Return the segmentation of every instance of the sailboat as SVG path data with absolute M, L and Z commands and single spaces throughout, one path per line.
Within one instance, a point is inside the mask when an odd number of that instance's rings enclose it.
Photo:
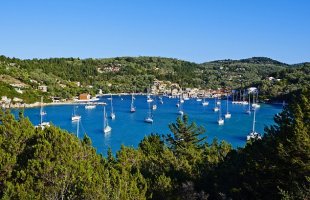
M 224 125 L 224 120 L 221 115 L 221 106 L 219 106 L 218 119 L 218 125 Z
M 130 111 L 132 113 L 133 113 L 137 110 L 136 109 L 134 105 L 134 97 L 132 92 L 131 104 Z
M 250 97 L 249 98 L 249 102 L 245 100 L 246 93 L 244 88 L 242 99 L 243 97 L 242 103 L 243 105 L 247 105 L 250 104 Z M 250 92 L 248 92 L 249 94 L 250 95 Z
M 178 109 L 178 113 L 179 115 L 183 115 L 184 114 L 183 107 L 183 103 L 180 102 L 180 105 Z
M 226 107 L 226 111 L 225 118 L 227 119 L 231 118 L 231 113 L 229 113 L 228 108 L 228 103 L 229 105 L 228 99 L 228 95 L 227 93 Z
M 148 90 L 147 93 L 147 102 L 149 103 L 153 102 L 153 98 L 152 100 L 151 96 L 149 92 L 149 88 Z
M 247 141 L 254 139 L 261 139 L 261 135 L 255 131 L 256 115 L 256 108 L 254 111 L 253 117 L 252 132 L 250 132 L 247 136 Z
M 163 97 L 161 95 L 159 98 L 161 104 L 165 103 L 163 101 Z
M 149 106 L 148 113 L 148 114 L 144 121 L 147 123 L 153 123 L 153 119 L 152 112 L 150 107 L 150 103 L 148 103 L 148 108 Z
M 113 110 L 113 102 L 112 93 L 111 96 L 111 112 L 110 116 L 112 120 L 114 120 L 116 116 Z
M 252 108 L 255 109 L 260 107 L 260 105 L 258 103 L 258 92 L 256 89 L 256 100 L 255 102 L 255 97 L 253 94 L 253 99 Z
M 152 110 L 156 110 L 157 109 L 156 100 L 156 95 L 154 95 L 154 99 L 152 107 Z
M 77 121 L 81 119 L 81 116 L 76 114 L 76 107 L 74 107 L 73 113 L 71 119 L 73 122 Z
M 248 92 L 249 94 L 249 98 L 248 105 L 249 105 L 247 110 L 246 111 L 247 114 L 251 114 L 251 109 L 250 96 L 250 92 Z
M 43 122 L 43 116 L 47 114 L 44 110 L 43 107 L 43 96 L 41 97 L 41 101 L 40 116 L 40 124 L 36 126 L 36 128 L 41 127 L 43 130 L 45 127 L 49 127 L 50 125 L 50 123 L 48 122 Z
M 110 133 L 112 129 L 109 125 L 108 122 L 107 116 L 105 108 L 105 105 L 104 108 L 104 114 L 103 112 L 104 120 L 103 122 L 104 128 L 103 130 L 105 134 Z
M 202 105 L 204 106 L 208 106 L 209 104 L 209 102 L 207 101 L 205 101 L 205 95 L 204 93 Z
M 217 102 L 217 97 L 214 97 L 215 101 L 213 110 L 215 111 L 213 112 L 218 112 L 219 111 L 219 107 L 216 105 L 218 105 Z
M 92 109 L 96 108 L 96 105 L 94 104 L 89 103 L 85 105 L 85 109 Z

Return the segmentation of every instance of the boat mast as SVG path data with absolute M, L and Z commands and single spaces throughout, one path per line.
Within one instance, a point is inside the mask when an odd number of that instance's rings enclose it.
M 79 121 L 81 120 L 78 120 L 77 123 L 77 137 L 79 137 Z
M 104 130 L 106 127 L 106 114 L 105 105 L 104 107 L 104 111 L 103 116 L 104 114 L 103 118 L 104 124 L 103 123 L 104 126 Z
M 112 93 L 111 96 L 111 111 L 112 115 L 114 112 L 113 111 L 112 98 Z
M 227 114 L 229 114 L 228 109 L 228 92 L 227 94 L 227 102 L 226 100 L 227 108 Z
M 255 129 L 256 117 L 256 109 L 254 109 L 253 123 L 252 128 L 252 132 L 255 133 Z
M 43 122 L 43 96 L 41 96 L 41 103 L 40 116 L 40 124 L 44 123 Z
M 250 99 L 251 101 L 250 96 L 250 92 L 248 92 L 249 94 L 249 105 L 248 109 L 250 112 L 251 107 L 251 103 Z

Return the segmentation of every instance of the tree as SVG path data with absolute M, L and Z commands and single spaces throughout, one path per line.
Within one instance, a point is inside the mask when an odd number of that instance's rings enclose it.
M 202 148 L 203 144 L 202 146 L 203 141 L 207 138 L 201 136 L 205 131 L 203 127 L 197 127 L 197 125 L 193 122 L 190 124 L 188 124 L 188 117 L 189 116 L 185 115 L 182 118 L 178 117 L 176 123 L 169 124 L 169 128 L 173 135 L 169 134 L 166 136 L 164 136 L 167 142 L 168 142 L 168 146 L 178 155 L 187 152 L 191 149 L 197 150 Z

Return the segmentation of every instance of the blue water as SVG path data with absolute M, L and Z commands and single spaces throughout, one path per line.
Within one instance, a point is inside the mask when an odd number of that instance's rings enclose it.
M 157 110 L 153 111 L 154 123 L 150 124 L 143 122 L 148 110 L 148 106 L 145 96 L 137 96 L 135 101 L 136 113 L 130 113 L 131 96 L 113 96 L 114 111 L 117 115 L 115 120 L 108 119 L 113 131 L 109 134 L 103 134 L 103 106 L 98 105 L 95 109 L 89 110 L 85 109 L 83 104 L 76 107 L 76 113 L 82 116 L 80 123 L 80 127 L 78 137 L 82 139 L 85 132 L 92 140 L 92 145 L 96 148 L 98 153 L 106 154 L 108 148 L 111 147 L 114 153 L 120 149 L 121 144 L 136 147 L 144 136 L 154 133 L 165 134 L 170 133 L 168 124 L 175 122 L 178 116 L 176 107 L 177 99 L 163 98 L 164 104 L 157 103 Z M 248 106 L 237 105 L 229 103 L 229 110 L 232 115 L 231 119 L 225 119 L 224 127 L 217 124 L 218 113 L 213 112 L 214 104 L 214 99 L 208 99 L 209 105 L 204 107 L 197 100 L 192 99 L 185 102 L 183 106 L 184 111 L 189 117 L 190 121 L 194 121 L 197 125 L 201 125 L 206 129 L 206 133 L 209 143 L 215 137 L 221 140 L 226 140 L 235 147 L 241 147 L 245 145 L 247 135 L 252 129 L 253 114 L 251 115 L 245 114 L 245 110 Z M 67 130 L 76 136 L 77 123 L 71 122 L 71 116 L 75 105 L 63 105 L 59 106 L 47 106 L 43 108 L 48 114 L 44 117 L 44 121 L 49 121 L 59 127 Z M 261 106 L 256 113 L 256 131 L 260 133 L 264 133 L 264 126 L 273 124 L 273 116 L 282 111 L 282 106 L 276 105 L 261 104 Z M 31 121 L 35 126 L 40 122 L 40 108 L 26 108 L 24 113 Z M 226 113 L 226 100 L 222 100 L 222 113 Z M 105 107 L 109 117 L 110 109 L 110 104 Z M 107 97 L 104 97 L 99 100 L 108 103 Z M 19 110 L 12 110 L 16 114 Z

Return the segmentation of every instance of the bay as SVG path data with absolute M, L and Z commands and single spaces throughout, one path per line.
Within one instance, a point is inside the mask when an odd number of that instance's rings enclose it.
M 112 128 L 111 134 L 103 134 L 103 106 L 97 105 L 95 109 L 85 109 L 85 105 L 57 105 L 45 106 L 44 109 L 47 113 L 44 117 L 44 121 L 48 121 L 56 126 L 66 130 L 77 136 L 77 122 L 71 122 L 71 117 L 75 106 L 76 113 L 82 116 L 79 126 L 79 130 L 78 137 L 82 139 L 85 133 L 91 138 L 93 146 L 97 149 L 97 152 L 106 155 L 109 146 L 114 153 L 119 150 L 122 144 L 128 146 L 137 147 L 140 141 L 147 135 L 154 133 L 165 134 L 170 133 L 168 124 L 175 122 L 177 117 L 179 117 L 176 105 L 177 99 L 163 97 L 164 104 L 160 104 L 157 100 L 157 110 L 153 111 L 154 123 L 150 124 L 143 122 L 148 112 L 148 105 L 146 101 L 146 96 L 141 95 L 135 96 L 136 113 L 130 113 L 131 96 L 119 96 L 117 95 L 113 97 L 114 111 L 116 115 L 116 120 L 109 119 L 109 124 Z M 252 130 L 253 114 L 249 115 L 244 113 L 248 106 L 232 104 L 229 100 L 229 110 L 232 115 L 231 119 L 225 119 L 225 123 L 222 127 L 217 124 L 218 113 L 213 111 L 214 105 L 214 99 L 206 99 L 210 102 L 208 106 L 203 106 L 194 99 L 186 100 L 183 106 L 184 113 L 188 115 L 190 121 L 202 126 L 206 129 L 205 135 L 207 136 L 210 143 L 215 137 L 219 140 L 225 140 L 233 145 L 233 147 L 243 147 L 246 142 L 246 136 Z M 256 131 L 262 134 L 264 133 L 264 127 L 274 124 L 273 119 L 274 115 L 282 111 L 282 105 L 261 104 L 261 107 L 257 109 L 256 116 Z M 40 124 L 40 108 L 24 108 L 24 115 L 35 125 Z M 110 107 L 108 97 L 102 97 L 99 101 L 107 103 L 106 109 L 109 117 Z M 221 100 L 222 114 L 226 114 L 226 100 Z M 15 109 L 12 111 L 16 116 L 19 110 Z

